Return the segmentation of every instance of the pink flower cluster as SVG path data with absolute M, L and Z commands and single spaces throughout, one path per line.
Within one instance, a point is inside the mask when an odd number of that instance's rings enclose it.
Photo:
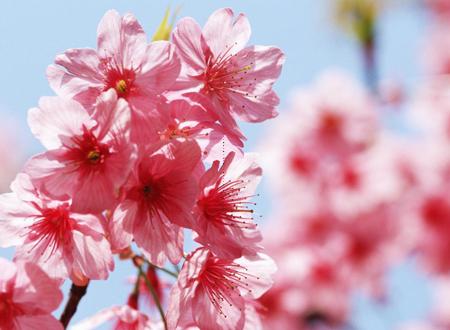
M 450 178 L 450 82 L 448 78 L 450 54 L 443 39 L 449 39 L 441 24 L 448 24 L 448 13 L 444 9 L 450 1 L 429 1 L 437 13 L 433 25 L 441 39 L 430 38 L 427 51 L 426 81 L 422 81 L 411 97 L 400 96 L 399 89 L 395 89 L 396 97 L 387 97 L 387 89 L 380 89 L 379 95 L 372 95 L 342 72 L 329 71 L 321 75 L 314 83 L 295 92 L 289 109 L 266 136 L 261 151 L 276 199 L 273 220 L 267 225 L 264 245 L 279 267 L 274 286 L 258 300 L 264 329 L 349 329 L 354 293 L 364 291 L 381 303 L 389 300 L 389 294 L 384 283 L 386 274 L 394 266 L 411 257 L 430 280 L 442 281 L 450 272 L 450 198 L 448 193 Z M 448 329 L 450 325 L 448 309 L 448 291 L 438 286 L 438 297 L 435 310 L 430 316 L 430 324 L 416 329 Z M 403 124 L 386 125 L 391 117 L 386 111 L 396 107 L 407 108 L 407 112 L 401 112 Z
M 132 244 L 138 247 L 142 258 L 153 267 L 164 268 L 167 262 L 183 265 L 176 282 L 171 289 L 166 316 L 169 329 L 243 329 L 257 321 L 255 302 L 272 284 L 271 277 L 276 268 L 272 260 L 262 253 L 261 235 L 254 221 L 251 201 L 262 173 L 254 154 L 245 154 L 242 150 L 245 138 L 236 121 L 259 122 L 275 117 L 279 100 L 272 87 L 281 72 L 284 56 L 280 49 L 270 46 L 246 46 L 250 36 L 250 25 L 244 13 L 235 17 L 232 9 L 220 9 L 211 15 L 203 28 L 191 17 L 179 20 L 171 36 L 172 41 L 147 41 L 147 36 L 133 14 L 121 16 L 113 10 L 107 12 L 98 26 L 97 49 L 84 48 L 70 49 L 57 56 L 47 71 L 48 81 L 57 96 L 41 97 L 38 107 L 29 110 L 28 122 L 32 132 L 47 150 L 30 158 L 11 186 L 12 192 L 0 195 L 0 247 L 16 246 L 15 265 L 3 261 L 5 270 L 0 279 L 0 325 L 7 324 L 7 329 L 23 329 L 22 324 L 35 324 L 28 329 L 56 329 L 60 327 L 50 314 L 61 300 L 58 284 L 69 278 L 77 285 L 84 285 L 90 280 L 105 280 L 114 268 L 113 254 L 126 252 Z M 90 324 L 117 317 L 117 329 L 153 329 L 162 327 L 140 311 L 136 299 L 131 299 L 127 305 L 106 310 Z M 185 229 L 192 229 L 199 247 L 186 256 L 183 245 Z
M 262 297 L 261 302 L 266 313 L 265 328 L 306 329 L 316 323 L 337 327 L 346 322 L 350 312 L 351 292 L 357 288 L 362 289 L 379 299 L 384 299 L 383 276 L 386 268 L 399 259 L 408 243 L 399 218 L 401 211 L 413 194 L 415 183 L 406 143 L 382 131 L 375 111 L 376 103 L 365 90 L 345 74 L 334 70 L 321 75 L 314 84 L 295 93 L 290 112 L 278 120 L 262 149 L 271 157 L 264 157 L 273 188 L 278 195 L 274 218 L 267 228 L 265 245 L 276 260 L 280 270 L 276 278 L 275 287 Z

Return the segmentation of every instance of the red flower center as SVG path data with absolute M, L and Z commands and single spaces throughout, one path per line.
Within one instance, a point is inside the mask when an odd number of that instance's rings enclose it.
M 40 209 L 41 215 L 36 217 L 36 221 L 29 227 L 30 233 L 28 237 L 30 240 L 35 242 L 34 247 L 41 243 L 45 245 L 45 249 L 50 249 L 49 255 L 53 254 L 58 248 L 70 242 L 71 240 L 71 234 L 74 224 L 73 220 L 69 216 L 69 212 L 68 205 L 64 204 L 54 208 L 48 208 Z
M 165 130 L 161 132 L 159 132 L 160 140 L 165 141 L 172 140 L 178 138 L 186 138 L 190 136 L 191 134 L 191 128 L 189 127 L 182 127 L 180 128 L 178 124 L 169 124 Z
M 116 67 L 111 67 L 111 66 L 107 69 L 105 85 L 104 89 L 105 91 L 111 88 L 115 89 L 119 97 L 127 98 L 130 94 L 134 92 L 135 88 L 134 84 L 135 78 L 135 71 L 128 69 L 120 69 Z
M 430 197 L 424 204 L 421 211 L 424 222 L 431 227 L 440 230 L 444 229 L 443 226 L 445 227 L 450 226 L 450 208 L 447 202 L 443 198 L 437 197 Z
M 109 147 L 105 144 L 99 142 L 95 135 L 89 130 L 84 127 L 84 131 L 82 135 L 72 138 L 73 143 L 74 141 L 74 146 L 70 147 L 68 152 L 67 157 L 73 161 L 78 163 L 81 165 L 87 165 L 91 169 L 98 168 L 99 165 L 104 164 L 105 161 L 110 154 Z
M 210 52 L 206 54 L 207 61 L 206 71 L 199 78 L 204 82 L 203 93 L 215 93 L 218 98 L 223 102 L 227 102 L 226 92 L 237 92 L 237 90 L 250 89 L 256 79 L 249 81 L 246 75 L 250 71 L 254 64 L 253 62 L 249 62 L 247 65 L 243 65 L 236 60 L 236 54 L 232 54 L 232 46 L 227 46 L 225 51 L 216 57 Z M 247 92 L 245 96 L 250 96 Z
M 327 111 L 322 115 L 319 130 L 324 136 L 332 137 L 336 137 L 340 136 L 343 124 L 342 119 L 340 116 L 332 112 L 328 111 Z
M 197 203 L 201 210 L 202 209 L 205 216 L 211 222 L 221 225 L 225 225 L 246 228 L 253 228 L 256 226 L 253 222 L 253 210 L 249 208 L 249 205 L 256 205 L 248 200 L 253 196 L 242 195 L 241 192 L 245 187 L 245 182 L 242 180 L 229 181 L 224 183 L 220 180 L 213 189 L 212 189 L 202 198 Z

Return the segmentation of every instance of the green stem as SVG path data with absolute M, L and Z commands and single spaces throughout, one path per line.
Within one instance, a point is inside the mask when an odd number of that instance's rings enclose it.
M 139 271 L 139 276 L 143 278 L 147 287 L 149 290 L 152 296 L 156 306 L 158 310 L 164 325 L 164 330 L 168 330 L 167 323 L 161 303 L 153 286 L 143 271 L 142 267 L 141 265 L 137 265 L 137 267 Z
M 146 261 L 150 267 L 160 270 L 166 273 L 175 278 L 178 278 L 178 274 L 164 268 L 156 266 L 151 263 L 147 261 Z

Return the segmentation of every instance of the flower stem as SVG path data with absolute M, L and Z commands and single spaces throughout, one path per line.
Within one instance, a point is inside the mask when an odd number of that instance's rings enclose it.
M 151 263 L 147 261 L 148 265 L 153 268 L 160 270 L 166 273 L 175 278 L 178 278 L 178 274 L 167 269 L 154 265 Z
M 66 329 L 70 321 L 76 312 L 79 304 L 81 300 L 87 291 L 88 283 L 84 286 L 78 286 L 72 283 L 69 299 L 60 318 L 60 321 L 65 329 Z
M 152 296 L 156 306 L 158 310 L 164 325 L 164 330 L 168 330 L 167 323 L 161 303 L 152 284 L 148 278 L 145 274 L 142 268 L 142 265 L 136 265 L 139 271 L 139 276 L 143 278 L 147 287 L 149 290 Z
M 364 65 L 364 71 L 367 85 L 373 94 L 377 96 L 377 89 L 378 77 L 377 66 L 376 49 L 376 45 L 375 34 L 371 40 L 361 45 L 363 57 Z

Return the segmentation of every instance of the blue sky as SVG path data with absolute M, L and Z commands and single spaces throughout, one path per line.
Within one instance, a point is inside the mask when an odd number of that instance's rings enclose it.
M 103 14 L 112 7 L 122 13 L 130 11 L 136 15 L 148 33 L 152 34 L 160 21 L 169 1 L 131 0 L 127 1 L 97 0 L 62 1 L 58 0 L 14 0 L 1 3 L 2 17 L 0 24 L 0 61 L 1 65 L 0 90 L 0 111 L 4 117 L 13 117 L 17 125 L 16 130 L 29 153 L 39 152 L 43 149 L 32 137 L 26 124 L 26 111 L 36 105 L 40 96 L 53 94 L 46 81 L 45 70 L 57 54 L 68 48 L 96 47 L 96 27 Z M 281 98 L 281 111 L 287 105 L 290 92 L 297 86 L 309 83 L 324 69 L 338 67 L 348 71 L 358 78 L 363 77 L 359 51 L 354 41 L 342 33 L 331 23 L 329 6 L 336 0 L 266 0 L 228 1 L 184 0 L 182 4 L 181 16 L 191 16 L 203 24 L 211 12 L 220 7 L 231 7 L 237 12 L 244 12 L 249 16 L 253 31 L 251 43 L 277 45 L 285 51 L 287 60 L 276 88 Z M 411 5 L 392 9 L 383 14 L 379 27 L 379 76 L 399 78 L 412 89 L 421 78 L 418 63 L 420 44 L 427 18 L 423 10 L 417 6 Z M 389 304 L 385 306 L 377 305 L 360 296 L 355 299 L 355 315 L 352 322 L 357 329 L 368 330 L 392 329 L 398 322 L 424 316 L 430 303 L 429 287 L 423 276 L 415 272 L 413 262 L 397 267 L 388 278 L 391 291 Z M 75 319 L 81 319 L 104 307 L 125 302 L 128 289 L 125 284 L 125 277 L 135 274 L 129 263 L 117 262 L 116 269 L 109 281 L 91 283 L 87 297 L 82 303 Z M 263 137 L 265 130 L 271 122 L 260 125 L 244 125 L 244 130 L 249 138 L 247 149 L 252 151 Z M 270 195 L 263 183 L 262 196 L 258 202 L 259 211 L 264 217 L 270 213 Z M 0 255 L 11 256 L 11 250 L 3 250 Z M 179 4 L 172 0 L 174 6 Z

